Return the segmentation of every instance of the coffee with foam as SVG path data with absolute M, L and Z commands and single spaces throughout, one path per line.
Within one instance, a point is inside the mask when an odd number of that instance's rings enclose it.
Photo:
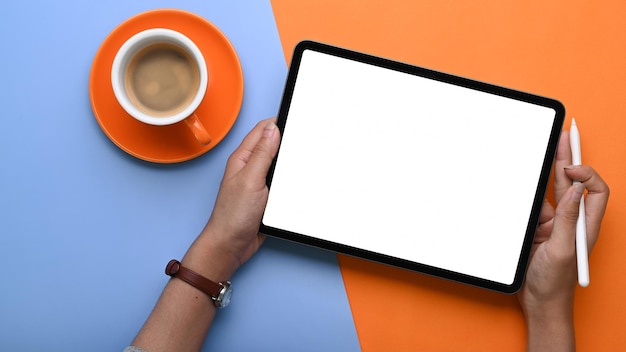
M 129 99 L 141 112 L 154 116 L 170 116 L 183 110 L 189 105 L 196 95 L 200 81 L 200 73 L 197 65 L 191 56 L 183 49 L 175 45 L 167 43 L 162 43 L 148 46 L 137 53 L 130 61 L 125 77 L 125 84 Z

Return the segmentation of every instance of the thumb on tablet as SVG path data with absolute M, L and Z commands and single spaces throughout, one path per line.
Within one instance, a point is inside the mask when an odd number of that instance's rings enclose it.
M 262 174 L 264 177 L 268 171 L 272 161 L 277 152 L 280 140 L 280 133 L 276 125 L 272 119 L 266 123 L 263 129 L 262 135 L 260 139 L 254 147 L 247 166 L 249 169 L 248 171 L 254 174 Z

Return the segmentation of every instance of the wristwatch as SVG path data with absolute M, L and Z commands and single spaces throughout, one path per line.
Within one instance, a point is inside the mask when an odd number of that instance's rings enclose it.
M 176 259 L 170 260 L 165 269 L 165 273 L 169 276 L 180 279 L 208 295 L 212 300 L 214 305 L 219 308 L 226 307 L 230 302 L 233 292 L 230 281 L 216 283 L 185 267 Z

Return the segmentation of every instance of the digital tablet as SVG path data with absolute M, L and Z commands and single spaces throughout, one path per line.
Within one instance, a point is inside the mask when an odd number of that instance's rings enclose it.
M 555 100 L 315 42 L 305 41 L 297 45 L 293 56 L 277 121 L 282 137 L 280 148 L 267 176 L 269 195 L 261 226 L 261 233 L 505 293 L 513 293 L 521 288 L 565 113 L 563 105 Z

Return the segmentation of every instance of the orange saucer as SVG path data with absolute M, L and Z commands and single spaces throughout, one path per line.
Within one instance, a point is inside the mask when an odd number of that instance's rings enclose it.
M 185 11 L 169 9 L 161 9 L 141 13 L 127 20 L 114 29 L 103 42 L 94 59 L 90 75 L 90 96 L 93 112 L 100 126 L 107 136 L 121 149 L 138 158 L 148 161 L 160 163 L 172 163 L 190 160 L 207 152 L 220 142 L 230 130 L 236 120 L 240 110 L 243 97 L 243 73 L 235 50 L 225 35 L 215 26 L 202 17 Z M 114 95 L 111 82 L 111 68 L 115 55 L 124 42 L 135 34 L 146 29 L 159 27 L 175 30 L 187 36 L 197 45 L 204 55 L 208 71 L 209 81 L 206 94 L 196 113 L 214 140 L 208 145 L 203 146 L 198 143 L 183 121 L 169 126 L 153 126 L 135 120 L 120 106 Z

